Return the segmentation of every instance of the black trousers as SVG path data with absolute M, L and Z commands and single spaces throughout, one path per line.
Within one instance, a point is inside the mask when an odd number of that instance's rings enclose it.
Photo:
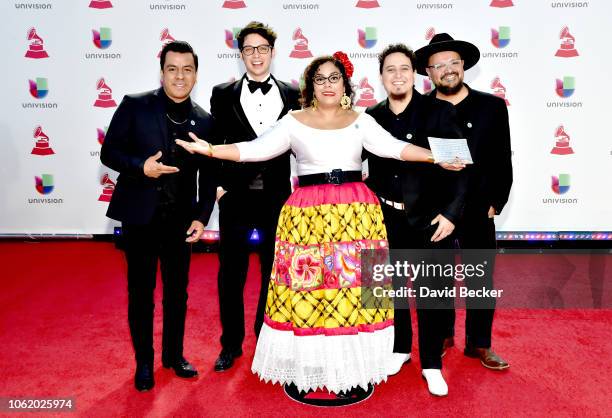
M 128 320 L 137 363 L 145 363 L 152 364 L 154 359 L 153 338 L 154 294 L 158 261 L 160 262 L 163 291 L 163 317 L 162 360 L 167 363 L 171 363 L 181 358 L 183 354 L 183 343 L 188 293 L 187 292 L 191 247 L 185 240 L 190 221 L 180 221 L 173 216 L 156 213 L 152 222 L 146 225 L 135 225 L 123 224 L 122 228 L 128 272 Z
M 495 309 L 495 298 L 486 301 L 480 300 L 475 301 L 466 297 L 465 344 L 480 348 L 491 348 L 491 341 L 492 327 Z M 457 239 L 461 250 L 480 249 L 487 249 L 494 250 L 496 246 L 496 239 L 494 219 L 488 217 L 484 214 L 478 217 L 467 212 L 458 228 Z M 492 250 L 487 258 L 487 270 L 485 287 L 493 289 L 493 273 L 495 261 L 495 254 Z M 453 310 L 446 332 L 447 336 L 454 336 L 455 313 Z M 469 251 L 464 256 L 464 263 L 471 263 Z M 466 286 L 470 289 L 470 283 L 476 283 L 468 281 Z M 482 262 L 478 259 L 473 261 Z
M 259 234 L 259 244 L 256 248 L 260 262 L 261 284 L 254 328 L 257 337 L 262 327 L 267 297 L 267 291 L 274 257 L 275 235 L 280 208 L 271 204 L 269 198 L 260 190 L 250 190 L 241 193 L 229 191 L 219 200 L 219 226 L 220 230 L 218 287 L 221 325 L 222 325 L 221 345 L 223 350 L 234 351 L 240 350 L 245 336 L 244 301 L 244 290 L 249 264 L 249 257 L 252 246 L 250 239 L 252 229 L 256 228 Z
M 453 234 L 443 240 L 436 243 L 429 241 L 437 228 L 437 224 L 423 229 L 415 228 L 408 223 L 408 216 L 405 211 L 396 209 L 382 202 L 381 205 L 386 226 L 390 250 L 409 249 L 452 249 L 454 245 L 454 238 Z M 442 365 L 441 358 L 446 329 L 451 320 L 451 315 L 454 311 L 446 309 L 439 309 L 421 308 L 417 306 L 418 337 L 420 362 L 423 369 L 435 368 L 440 369 Z M 393 351 L 399 353 L 411 353 L 413 334 L 410 315 L 406 300 L 401 301 L 395 300 L 395 305 L 403 308 L 394 310 L 394 325 L 395 335 Z M 398 288 L 407 284 L 402 281 L 394 280 L 394 288 Z M 442 282 L 438 281 L 436 285 L 441 286 Z M 414 282 L 418 288 L 418 282 Z M 396 260 L 391 260 L 392 264 Z

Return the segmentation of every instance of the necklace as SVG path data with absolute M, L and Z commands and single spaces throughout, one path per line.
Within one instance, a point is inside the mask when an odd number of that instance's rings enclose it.
M 183 121 L 182 122 L 178 122 L 174 120 L 166 113 L 167 118 L 176 125 L 181 125 L 187 122 L 188 118 L 187 118 Z

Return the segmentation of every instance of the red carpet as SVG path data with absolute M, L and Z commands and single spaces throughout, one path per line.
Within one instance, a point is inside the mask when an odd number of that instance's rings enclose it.
M 612 311 L 549 310 L 545 311 L 501 310 L 497 313 L 494 334 L 494 349 L 511 363 L 510 371 L 500 373 L 485 370 L 478 361 L 462 356 L 463 314 L 460 310 L 457 317 L 457 346 L 445 356 L 443 372 L 449 385 L 449 397 L 440 399 L 430 396 L 419 373 L 418 360 L 404 367 L 400 373 L 376 388 L 374 395 L 365 403 L 333 410 L 325 410 L 300 405 L 288 399 L 280 387 L 262 383 L 249 371 L 255 343 L 252 328 L 258 289 L 256 276 L 250 277 L 245 291 L 248 323 L 244 354 L 232 370 L 225 373 L 213 373 L 212 365 L 220 349 L 216 278 L 217 260 L 215 254 L 195 254 L 192 262 L 185 354 L 200 370 L 200 378 L 190 381 L 177 378 L 160 365 L 161 321 L 161 283 L 156 296 L 156 387 L 150 393 L 137 393 L 133 387 L 133 358 L 127 323 L 125 267 L 122 254 L 109 243 L 86 242 L 0 243 L 2 274 L 0 292 L 0 397 L 73 397 L 76 401 L 76 411 L 79 416 L 241 416 L 314 416 L 337 414 L 345 416 L 535 416 L 612 416 L 612 343 Z M 0 412 L 7 416 L 32 416 L 36 414 Z M 46 418 L 57 414 L 42 413 Z

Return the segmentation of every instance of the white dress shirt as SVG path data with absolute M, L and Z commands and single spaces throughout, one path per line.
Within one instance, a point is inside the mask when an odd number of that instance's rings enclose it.
M 271 77 L 268 82 L 273 87 L 264 95 L 260 88 L 253 93 L 251 93 L 248 87 L 248 80 L 251 79 L 247 73 L 246 77 L 243 81 L 241 92 L 240 101 L 241 105 L 248 120 L 255 133 L 259 136 L 274 124 L 277 120 L 283 108 L 283 103 L 278 86 Z

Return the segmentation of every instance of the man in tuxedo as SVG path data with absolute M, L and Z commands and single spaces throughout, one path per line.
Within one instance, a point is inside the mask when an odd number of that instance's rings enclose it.
M 154 357 L 153 334 L 154 292 L 158 259 L 160 261 L 163 286 L 163 318 L 162 363 L 165 368 L 172 368 L 178 377 L 196 377 L 197 371 L 183 356 L 183 342 L 187 302 L 188 275 L 192 242 L 198 241 L 204 230 L 214 206 L 216 188 L 207 159 L 190 155 L 173 141 L 178 138 L 188 140 L 188 133 L 193 132 L 202 137 L 208 137 L 212 130 L 212 117 L 189 98 L 197 79 L 198 58 L 189 44 L 181 41 L 174 41 L 164 46 L 160 59 L 162 88 L 144 93 L 125 96 L 113 117 L 101 150 L 101 163 L 120 173 L 106 216 L 121 222 L 127 262 L 128 300 L 128 318 L 136 360 L 135 386 L 140 392 L 154 387 L 153 368 Z M 196 203 L 196 193 L 199 172 L 199 197 Z
M 464 204 L 465 175 L 461 172 L 446 171 L 433 164 L 421 163 L 407 163 L 368 155 L 369 176 L 366 182 L 379 197 L 387 229 L 390 249 L 453 249 L 454 229 Z M 428 136 L 443 138 L 461 138 L 461 133 L 456 121 L 453 106 L 431 97 L 421 95 L 414 87 L 416 59 L 413 51 L 401 43 L 387 46 L 379 56 L 379 69 L 382 83 L 388 95 L 387 99 L 365 110 L 398 139 L 429 149 Z M 442 309 L 426 309 L 417 304 L 420 361 L 430 389 L 437 384 L 432 393 L 443 396 L 447 390 L 440 374 L 444 335 L 442 330 L 449 312 Z M 403 364 L 411 359 L 412 331 L 410 313 L 407 300 L 396 300 L 394 353 L 390 360 L 389 375 L 398 373 Z M 399 282 L 393 284 L 397 288 L 407 285 Z
M 464 81 L 464 71 L 474 66 L 480 58 L 480 52 L 476 46 L 468 42 L 455 40 L 445 32 L 434 36 L 428 45 L 416 51 L 418 73 L 428 75 L 436 87 L 430 95 L 454 105 L 463 131 L 467 140 L 474 164 L 466 170 L 468 181 L 464 214 L 458 226 L 458 243 L 463 250 L 478 249 L 496 250 L 496 242 L 494 216 L 500 214 L 508 199 L 513 179 L 508 111 L 504 100 L 491 94 L 472 89 Z M 481 300 L 466 298 L 466 336 L 464 355 L 480 359 L 482 365 L 493 370 L 505 370 L 510 365 L 491 350 L 491 338 L 495 299 Z M 492 288 L 494 261 L 494 251 L 490 251 L 487 264 L 486 288 Z M 454 335 L 454 311 L 447 330 L 448 338 Z M 463 263 L 471 262 L 476 253 L 464 251 Z M 482 288 L 483 282 L 466 281 L 468 287 L 472 284 Z
M 250 240 L 251 231 L 256 228 L 259 235 L 258 253 L 260 262 L 261 284 L 254 331 L 257 337 L 262 326 L 268 287 L 274 255 L 275 231 L 281 207 L 290 193 L 290 152 L 268 161 L 252 163 L 221 162 L 218 195 L 220 233 L 218 287 L 222 333 L 221 340 L 222 350 L 215 363 L 215 371 L 223 371 L 232 367 L 235 358 L 242 354 L 242 344 L 245 336 L 244 303 L 243 293 L 249 264 Z M 215 86 L 211 98 L 211 112 L 218 128 L 213 140 L 215 144 L 228 144 L 255 139 L 289 111 L 299 108 L 299 91 L 290 84 L 277 80 L 269 71 L 276 52 L 274 45 L 277 36 L 271 28 L 259 22 L 251 22 L 238 33 L 237 40 L 246 72 L 240 80 Z

